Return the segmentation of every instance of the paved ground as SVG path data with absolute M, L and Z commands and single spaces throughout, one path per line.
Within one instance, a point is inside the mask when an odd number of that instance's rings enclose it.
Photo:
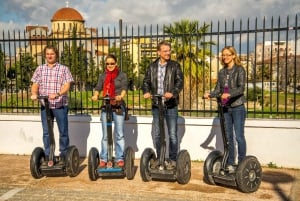
M 117 201 L 121 200 L 140 201 L 159 201 L 163 200 L 170 201 L 190 201 L 195 200 L 216 201 L 242 201 L 246 200 L 253 201 L 300 201 L 300 170 L 288 169 L 277 169 L 263 168 L 263 181 L 258 191 L 248 194 L 242 193 L 233 188 L 207 185 L 203 180 L 202 167 L 204 163 L 198 162 L 192 162 L 192 177 L 189 183 L 185 185 L 181 185 L 176 182 L 163 182 L 159 181 L 143 182 L 140 177 L 138 168 L 139 164 L 138 160 L 135 161 L 137 171 L 133 180 L 122 179 L 99 179 L 96 181 L 90 181 L 88 175 L 87 164 L 87 160 L 83 159 L 80 167 L 81 171 L 78 176 L 73 178 L 67 177 L 44 177 L 41 179 L 35 179 L 30 175 L 29 164 L 30 156 L 0 155 L 0 201 L 5 200 L 56 200 L 100 200 L 107 201 L 112 200 Z

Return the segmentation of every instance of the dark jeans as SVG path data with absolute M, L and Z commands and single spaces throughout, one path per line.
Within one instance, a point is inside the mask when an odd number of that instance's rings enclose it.
M 53 121 L 55 117 L 57 124 L 59 132 L 59 148 L 60 154 L 61 156 L 65 156 L 67 149 L 69 145 L 68 124 L 68 109 L 67 105 L 57 109 L 50 109 L 50 112 L 52 121 Z M 41 109 L 41 116 L 43 131 L 43 140 L 45 151 L 45 155 L 49 157 L 50 151 L 50 140 L 47 122 L 46 110 L 44 106 L 42 106 Z
M 177 125 L 178 115 L 178 109 L 179 108 L 175 107 L 174 108 L 165 110 L 165 119 L 166 121 L 169 138 L 169 159 L 176 161 L 177 157 L 178 147 Z M 161 145 L 160 138 L 159 117 L 159 109 L 155 107 L 152 108 L 153 120 L 153 126 L 155 145 L 158 159 L 160 156 L 160 149 Z
M 244 129 L 246 114 L 245 105 L 240 105 L 242 106 L 232 107 L 225 107 L 224 110 L 225 126 L 227 135 L 229 150 L 229 155 L 227 163 L 227 165 L 234 165 L 235 163 L 235 145 L 234 141 L 236 140 L 238 148 L 238 162 L 240 162 L 245 158 L 246 154 L 246 142 L 244 134 Z M 235 135 L 235 140 L 234 138 Z

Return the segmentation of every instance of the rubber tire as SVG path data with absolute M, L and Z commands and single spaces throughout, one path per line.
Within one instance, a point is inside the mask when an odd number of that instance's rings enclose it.
M 125 151 L 125 170 L 126 176 L 128 180 L 132 180 L 134 177 L 134 163 L 135 155 L 133 149 L 131 147 L 127 147 Z
M 100 161 L 99 153 L 97 148 L 93 147 L 92 147 L 89 152 L 88 157 L 88 169 L 89 177 L 91 181 L 96 181 L 98 177 L 97 169 Z
M 68 147 L 66 155 L 66 174 L 71 177 L 74 177 L 78 175 L 79 169 L 80 158 L 78 150 L 75 145 Z
M 44 175 L 42 173 L 40 168 L 43 161 L 44 159 L 45 161 L 45 155 L 44 150 L 40 147 L 36 147 L 33 151 L 31 156 L 30 163 L 30 168 L 31 174 L 35 179 L 39 179 L 43 177 Z
M 141 177 L 144 182 L 148 182 L 152 180 L 152 178 L 150 172 L 150 164 L 156 160 L 156 156 L 154 150 L 150 148 L 146 148 L 142 154 L 140 162 L 140 173 Z
M 262 177 L 262 170 L 261 166 L 259 162 L 255 156 L 246 156 L 240 163 L 237 168 L 236 175 L 236 180 L 238 189 L 242 192 L 247 193 L 251 193 L 257 191 L 261 183 Z
M 190 156 L 187 150 L 181 150 L 178 155 L 176 163 L 176 170 L 177 182 L 180 184 L 187 184 L 189 181 L 191 177 L 191 161 Z
M 204 178 L 204 182 L 211 185 L 216 185 L 216 184 L 213 178 L 213 175 L 218 174 L 216 175 L 220 174 L 222 161 L 223 157 L 223 153 L 217 150 L 215 150 L 211 152 L 210 153 L 207 157 L 204 163 L 203 172 Z

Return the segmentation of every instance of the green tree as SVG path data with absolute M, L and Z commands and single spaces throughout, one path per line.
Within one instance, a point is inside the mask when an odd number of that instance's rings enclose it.
M 137 86 L 141 86 L 142 84 L 142 82 L 144 78 L 146 70 L 149 66 L 152 61 L 151 59 L 145 56 L 144 55 L 141 59 L 139 67 L 139 76 Z
M 185 81 L 184 82 L 184 100 L 182 98 L 181 104 L 183 109 L 192 109 L 193 106 L 192 103 L 196 103 L 198 97 L 201 92 L 202 95 L 204 88 L 204 83 L 208 82 L 210 78 L 210 74 L 208 72 L 208 64 L 205 59 L 211 56 L 211 52 L 209 51 L 209 47 L 215 43 L 211 42 L 206 42 L 203 38 L 203 34 L 209 30 L 209 25 L 205 24 L 200 27 L 198 21 L 191 21 L 183 18 L 183 20 L 176 22 L 169 26 L 164 26 L 163 31 L 170 35 L 171 40 L 173 48 L 172 49 L 172 53 L 176 58 L 183 68 L 184 76 Z
M 73 30 L 72 37 L 71 35 L 72 40 L 70 44 L 66 43 L 63 50 L 61 54 L 61 63 L 69 67 L 71 72 L 74 79 L 75 85 L 78 91 L 84 91 L 86 88 L 86 83 L 88 80 L 87 72 L 88 64 L 87 58 L 87 53 L 88 52 L 84 51 L 83 44 L 77 44 L 76 39 L 77 38 L 76 33 L 76 28 L 75 26 Z
M 6 75 L 7 77 L 6 71 L 5 60 L 5 56 L 3 52 L 2 53 L 2 49 L 0 45 L 0 92 L 5 86 L 6 88 Z
M 34 58 L 29 54 L 31 53 L 27 53 L 23 55 L 21 55 L 20 60 L 21 61 L 16 62 L 15 66 L 16 72 L 16 85 L 17 89 L 23 89 L 21 90 L 28 89 L 31 83 L 31 78 L 34 72 L 34 71 L 38 65 L 34 60 Z
M 256 80 L 259 81 L 270 81 L 271 79 L 271 71 L 270 66 L 269 64 L 265 64 L 260 66 L 259 67 L 256 74 Z
M 89 87 L 89 88 L 93 88 L 97 83 L 99 76 L 100 72 L 100 68 L 96 68 L 95 60 L 94 62 L 91 52 L 89 55 L 88 61 L 89 59 L 88 64 L 88 74 L 87 83 Z

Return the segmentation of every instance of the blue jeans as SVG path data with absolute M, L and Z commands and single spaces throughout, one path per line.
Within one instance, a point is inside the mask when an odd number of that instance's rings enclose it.
M 232 107 L 225 107 L 224 110 L 225 127 L 227 135 L 228 142 L 229 156 L 227 161 L 227 165 L 234 165 L 235 163 L 235 146 L 234 139 L 235 141 L 236 140 L 238 148 L 238 163 L 239 163 L 245 158 L 246 154 L 246 142 L 244 134 L 244 129 L 246 114 L 245 105 L 240 105 L 242 106 Z M 234 138 L 234 133 L 235 135 L 235 139 Z
M 116 161 L 123 160 L 124 160 L 124 150 L 125 146 L 124 131 L 125 111 L 125 107 L 121 106 L 123 112 L 122 115 L 118 114 L 115 113 L 117 112 L 113 112 L 114 132 L 113 130 L 114 136 L 113 136 L 115 147 L 115 153 L 116 153 L 115 157 Z M 108 146 L 107 130 L 106 126 L 107 122 L 106 113 L 104 110 L 102 110 L 100 119 L 102 122 L 102 131 L 101 150 L 100 159 L 106 162 L 107 162 L 108 156 L 108 150 L 107 152 Z
M 60 154 L 61 156 L 65 156 L 67 150 L 69 145 L 68 124 L 68 106 L 63 106 L 63 107 L 56 109 L 50 109 L 50 113 L 52 122 L 53 123 L 55 117 L 56 120 L 59 132 L 59 148 Z M 43 140 L 45 151 L 45 155 L 49 157 L 50 151 L 50 139 L 47 120 L 46 110 L 44 106 L 42 106 L 41 109 L 41 116 L 43 131 Z
M 177 157 L 178 147 L 177 125 L 178 115 L 178 109 L 179 108 L 175 107 L 174 108 L 165 110 L 165 119 L 166 121 L 169 138 L 169 159 L 176 161 Z M 161 145 L 160 138 L 159 117 L 159 109 L 156 107 L 152 107 L 153 123 L 153 128 L 155 145 L 158 159 L 160 156 L 160 149 Z

